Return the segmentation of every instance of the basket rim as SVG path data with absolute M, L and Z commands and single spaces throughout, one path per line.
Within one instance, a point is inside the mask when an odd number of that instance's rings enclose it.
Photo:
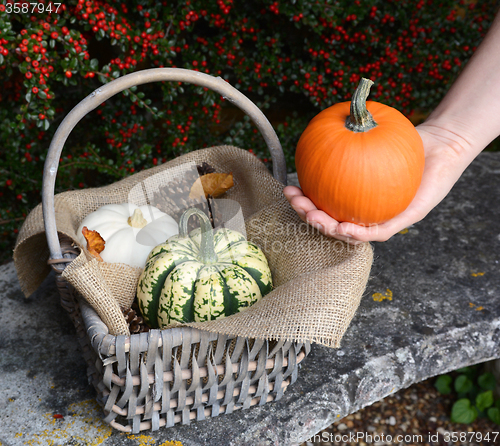
M 116 354 L 116 346 L 117 342 L 123 343 L 124 353 L 129 353 L 131 342 L 131 338 L 148 337 L 151 332 L 159 333 L 158 344 L 158 348 L 163 345 L 161 332 L 189 332 L 191 339 L 191 343 L 199 343 L 204 335 L 206 341 L 210 342 L 216 341 L 223 337 L 227 340 L 232 339 L 250 339 L 250 338 L 222 333 L 203 330 L 199 328 L 185 325 L 170 326 L 160 329 L 152 329 L 148 332 L 125 335 L 117 335 L 109 334 L 108 329 L 95 310 L 80 296 L 77 299 L 87 335 L 91 342 L 94 349 L 101 356 L 111 356 Z M 286 344 L 293 344 L 298 347 L 310 345 L 310 341 L 277 340 L 260 338 L 258 339 L 264 342 L 276 341 L 277 345 L 273 350 L 280 348 Z M 270 352 L 271 357 L 274 352 Z

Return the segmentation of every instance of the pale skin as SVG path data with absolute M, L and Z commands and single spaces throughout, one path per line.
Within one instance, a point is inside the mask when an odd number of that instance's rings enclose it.
M 405 211 L 383 224 L 366 227 L 347 222 L 339 222 L 315 207 L 311 200 L 304 196 L 300 188 L 293 186 L 286 186 L 283 191 L 287 199 L 303 221 L 318 229 L 325 235 L 353 243 L 372 241 L 385 241 L 400 231 L 424 219 L 430 211 L 443 200 L 468 166 L 481 151 L 500 134 L 500 15 L 498 13 L 485 38 L 441 102 L 425 121 L 416 127 L 423 141 L 425 153 L 425 168 L 421 184 L 414 199 Z

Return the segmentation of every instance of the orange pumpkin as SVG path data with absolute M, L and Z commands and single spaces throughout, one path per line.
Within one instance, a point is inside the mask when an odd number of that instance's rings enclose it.
M 303 192 L 316 206 L 338 221 L 345 221 L 363 225 L 370 225 L 383 223 L 405 210 L 414 197 L 420 184 L 424 167 L 424 152 L 422 140 L 412 123 L 396 109 L 383 104 L 366 100 L 373 81 L 362 79 L 351 101 L 336 104 L 324 110 L 312 119 L 301 136 L 297 146 L 295 158 L 299 182 Z

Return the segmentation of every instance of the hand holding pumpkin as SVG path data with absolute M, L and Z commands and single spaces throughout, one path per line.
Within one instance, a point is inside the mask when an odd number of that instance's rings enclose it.
M 349 232 L 339 233 L 339 222 L 349 222 L 355 228 L 360 225 L 371 231 L 404 211 L 415 196 L 421 182 L 425 160 L 422 140 L 412 123 L 397 110 L 379 103 L 366 101 L 373 81 L 362 79 L 350 102 L 338 103 L 324 110 L 312 119 L 300 137 L 296 150 L 295 161 L 299 181 L 304 195 L 298 189 L 288 188 L 284 192 L 294 201 L 293 205 L 301 217 L 326 234 L 342 239 L 354 237 Z M 313 215 L 306 215 L 312 211 Z
M 424 143 L 425 155 L 425 167 L 421 183 L 415 197 L 405 211 L 384 223 L 378 225 L 362 226 L 347 222 L 339 222 L 317 208 L 311 200 L 304 196 L 300 188 L 293 186 L 287 186 L 283 191 L 287 199 L 303 221 L 308 223 L 319 230 L 325 235 L 352 243 L 372 241 L 385 241 L 400 231 L 423 219 L 448 193 L 468 165 L 461 153 L 470 151 L 469 147 L 462 147 L 458 150 L 454 135 L 442 128 L 435 126 L 429 122 L 416 127 Z

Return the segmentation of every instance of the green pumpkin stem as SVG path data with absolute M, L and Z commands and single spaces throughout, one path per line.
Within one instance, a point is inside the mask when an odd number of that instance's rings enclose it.
M 374 82 L 366 78 L 362 78 L 352 98 L 350 108 L 350 115 L 346 120 L 345 127 L 354 132 L 365 132 L 377 126 L 377 124 L 374 120 L 371 114 L 366 107 L 366 100 L 369 94 L 370 89 Z
M 184 238 L 189 236 L 188 231 L 188 220 L 192 215 L 196 215 L 200 223 L 201 231 L 200 255 L 199 257 L 200 261 L 206 264 L 217 263 L 217 255 L 215 251 L 214 236 L 211 222 L 204 212 L 197 208 L 190 208 L 183 213 L 179 222 L 179 235 Z

